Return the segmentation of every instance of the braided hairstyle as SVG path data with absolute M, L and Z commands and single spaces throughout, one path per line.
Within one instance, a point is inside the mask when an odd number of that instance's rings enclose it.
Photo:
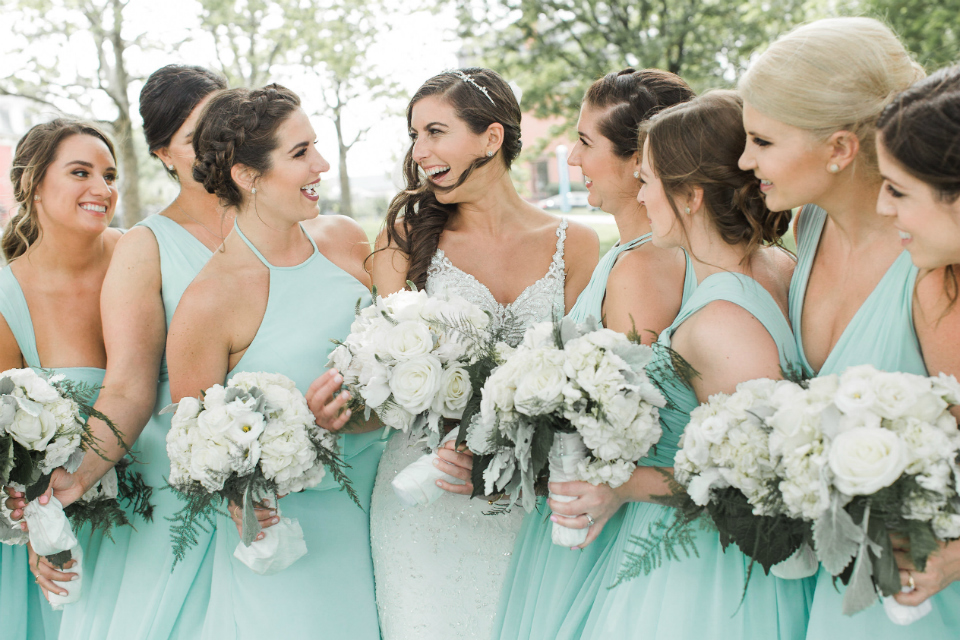
M 223 91 L 213 97 L 204 108 L 194 133 L 193 146 L 197 160 L 193 172 L 194 179 L 205 187 L 207 192 L 216 195 L 224 206 L 238 208 L 243 204 L 244 195 L 231 175 L 231 168 L 238 164 L 250 168 L 260 177 L 272 168 L 270 155 L 278 146 L 277 132 L 285 120 L 300 107 L 300 99 L 294 92 L 278 84 L 271 84 L 258 89 L 237 88 Z
M 588 89 L 582 103 L 607 111 L 599 124 L 599 132 L 613 143 L 615 155 L 626 160 L 638 152 L 638 134 L 640 124 L 664 108 L 687 101 L 695 97 L 695 93 L 682 78 L 672 73 L 656 69 L 636 70 L 628 67 L 617 72 L 610 73 L 595 81 Z
M 953 203 L 960 197 L 960 64 L 940 70 L 896 96 L 881 114 L 877 122 L 879 137 L 885 150 L 908 172 L 931 187 L 943 203 Z M 947 265 L 944 280 L 945 294 L 951 308 L 958 298 L 958 272 L 960 265 Z
M 734 91 L 714 90 L 687 102 L 668 108 L 641 126 L 641 133 L 646 136 L 654 172 L 661 181 L 668 200 L 682 227 L 685 222 L 673 198 L 690 193 L 689 189 L 695 186 L 703 189 L 703 201 L 706 211 L 725 242 L 731 245 L 745 244 L 749 252 L 764 243 L 777 243 L 789 227 L 791 211 L 773 212 L 768 209 L 760 189 L 760 183 L 753 173 L 739 168 L 738 163 L 747 140 L 742 121 L 742 101 Z
M 62 141 L 75 135 L 88 135 L 101 140 L 107 147 L 116 162 L 114 147 L 109 137 L 100 129 L 91 123 L 68 118 L 59 118 L 33 127 L 17 143 L 10 176 L 17 209 L 6 225 L 0 244 L 5 258 L 8 262 L 21 255 L 40 238 L 42 232 L 34 202 L 34 197 L 48 169 L 54 161 Z
M 436 186 L 428 182 L 413 157 L 413 143 L 402 162 L 406 189 L 395 196 L 388 209 L 385 226 L 388 241 L 387 246 L 393 244 L 408 256 L 408 270 L 406 279 L 415 283 L 418 288 L 424 288 L 430 262 L 438 247 L 440 236 L 450 215 L 456 212 L 457 205 L 440 203 L 434 193 L 450 191 L 462 185 L 474 171 L 490 163 L 500 163 L 508 170 L 521 151 L 520 108 L 512 89 L 495 71 L 482 68 L 465 68 L 441 73 L 427 80 L 411 98 L 406 111 L 408 128 L 412 127 L 412 112 L 415 104 L 427 96 L 439 96 L 454 108 L 457 117 L 464 121 L 475 135 L 482 134 L 493 123 L 500 123 L 504 129 L 503 146 L 491 157 L 476 158 L 461 175 L 454 185 L 447 187 Z M 402 225 L 403 233 L 397 231 L 398 221 Z
M 173 137 L 200 102 L 212 93 L 227 88 L 226 80 L 220 75 L 204 67 L 170 64 L 159 69 L 151 74 L 142 88 L 139 99 L 139 110 L 143 123 L 144 134 L 149 151 L 153 155 L 160 149 L 169 146 Z M 179 179 L 175 171 L 164 166 L 165 171 L 175 180 Z

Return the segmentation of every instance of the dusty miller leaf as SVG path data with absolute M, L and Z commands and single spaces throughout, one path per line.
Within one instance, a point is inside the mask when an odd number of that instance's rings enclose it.
M 858 552 L 858 547 L 864 538 L 864 531 L 856 525 L 847 511 L 840 506 L 839 497 L 834 495 L 828 509 L 813 525 L 814 544 L 817 554 L 824 568 L 833 575 L 839 575 Z
M 255 540 L 261 529 L 258 521 L 256 515 L 252 497 L 253 482 L 250 482 L 243 494 L 242 519 L 242 532 L 241 541 L 246 546 L 250 546 Z

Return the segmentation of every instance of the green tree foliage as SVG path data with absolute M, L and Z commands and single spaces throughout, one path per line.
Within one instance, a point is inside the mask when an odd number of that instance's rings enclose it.
M 533 107 L 538 115 L 574 116 L 587 85 L 602 75 L 629 66 L 637 68 L 657 67 L 680 74 L 697 90 L 732 84 L 747 64 L 751 55 L 781 32 L 804 19 L 804 0 L 765 0 L 759 3 L 742 0 L 457 0 L 462 36 L 470 43 L 478 60 L 518 83 L 524 90 L 524 110 Z
M 22 96 L 35 102 L 73 115 L 90 117 L 108 104 L 117 114 L 108 122 L 115 139 L 120 167 L 121 217 L 124 224 L 132 225 L 141 219 L 138 155 L 135 148 L 131 112 L 135 105 L 132 86 L 139 79 L 128 70 L 128 59 L 131 51 L 160 47 L 157 43 L 150 42 L 146 34 L 130 34 L 123 15 L 131 0 L 0 0 L 0 7 L 5 17 L 15 21 L 18 41 L 12 42 L 12 49 L 4 52 L 5 65 L 0 74 L 0 95 Z M 81 60 L 76 54 L 78 43 L 86 52 Z

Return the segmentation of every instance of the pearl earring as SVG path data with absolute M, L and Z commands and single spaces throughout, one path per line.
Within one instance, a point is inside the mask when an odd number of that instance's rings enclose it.
M 840 169 L 839 165 L 835 164 L 836 163 L 831 163 L 828 167 L 828 171 L 832 173 L 838 173 Z
M 686 214 L 690 214 L 691 212 L 691 210 L 689 206 L 685 207 L 685 212 Z
M 639 178 L 639 171 L 634 171 L 633 173 L 633 177 L 635 178 Z
M 251 190 L 251 194 L 254 195 L 256 194 L 256 188 L 252 188 Z
M 36 194 L 33 196 L 33 200 L 37 202 L 41 201 L 40 200 L 40 196 Z
M 491 157 L 494 155 L 494 152 L 489 150 L 486 153 L 486 157 L 490 158 Z

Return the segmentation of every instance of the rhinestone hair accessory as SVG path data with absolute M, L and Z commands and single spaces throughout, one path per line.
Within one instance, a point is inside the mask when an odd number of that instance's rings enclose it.
M 486 87 L 482 86 L 474 80 L 472 76 L 465 73 L 459 70 L 456 70 L 452 72 L 466 83 L 473 85 L 475 87 L 495 106 L 495 102 L 490 96 Z

